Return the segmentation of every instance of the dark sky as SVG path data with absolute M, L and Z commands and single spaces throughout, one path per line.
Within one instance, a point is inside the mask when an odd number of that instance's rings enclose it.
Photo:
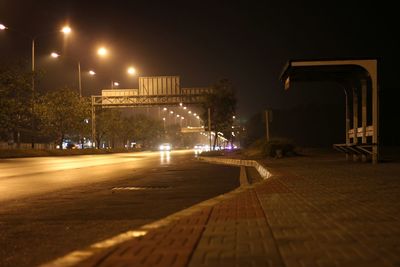
M 226 77 L 234 83 L 239 97 L 239 113 L 243 118 L 269 107 L 283 108 L 309 101 L 331 101 L 333 96 L 341 97 L 342 92 L 336 93 L 318 88 L 308 91 L 286 92 L 278 79 L 285 63 L 290 59 L 340 58 L 359 57 L 379 57 L 381 66 L 381 87 L 390 88 L 396 87 L 393 69 L 398 46 L 395 8 L 382 0 L 372 5 L 357 1 L 348 1 L 344 5 L 337 1 L 319 1 L 317 5 L 301 1 L 232 1 L 85 1 L 40 1 L 0 0 L 0 22 L 30 36 L 37 35 L 37 65 L 47 74 L 43 78 L 42 86 L 76 85 L 76 61 L 81 61 L 82 69 L 95 68 L 98 74 L 95 81 L 83 76 L 84 95 L 100 94 L 101 88 L 108 87 L 111 80 L 119 80 L 123 88 L 137 87 L 137 79 L 128 81 L 124 72 L 127 65 L 133 64 L 141 76 L 164 75 L 180 75 L 182 87 L 208 86 L 220 78 Z M 13 59 L 30 57 L 30 40 L 9 32 L 5 35 L 3 31 L 0 35 L 0 62 L 7 65 Z M 64 22 L 68 22 L 75 32 L 65 43 L 57 33 L 43 35 L 58 29 Z M 95 48 L 100 44 L 105 44 L 111 51 L 111 56 L 106 60 L 99 60 L 95 55 Z M 69 57 L 60 63 L 51 62 L 44 57 L 52 50 L 56 50 Z

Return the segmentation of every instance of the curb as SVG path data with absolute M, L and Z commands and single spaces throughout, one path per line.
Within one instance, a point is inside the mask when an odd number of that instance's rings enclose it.
M 265 180 L 271 177 L 272 177 L 272 173 L 267 170 L 263 165 L 254 160 L 249 160 L 233 159 L 225 158 L 209 157 L 205 157 L 199 156 L 198 159 L 204 161 L 211 163 L 223 164 L 230 165 L 238 166 L 255 167 L 258 172 L 263 179 Z
M 91 245 L 84 249 L 71 252 L 63 256 L 39 266 L 40 267 L 68 267 L 76 265 L 103 251 L 119 244 L 145 235 L 151 230 L 166 226 L 184 217 L 189 216 L 207 207 L 212 207 L 223 201 L 234 197 L 240 193 L 252 188 L 252 185 L 249 185 L 245 169 L 244 167 L 255 167 L 264 180 L 269 178 L 273 175 L 263 166 L 254 160 L 247 160 L 227 159 L 203 157 L 197 159 L 212 163 L 240 166 L 240 187 L 228 192 L 204 201 L 183 210 L 179 211 L 164 218 L 142 226 L 137 229 L 131 230 L 113 237 Z

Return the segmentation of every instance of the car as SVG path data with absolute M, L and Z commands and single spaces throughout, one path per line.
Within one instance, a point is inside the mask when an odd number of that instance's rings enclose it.
M 204 146 L 203 144 L 196 144 L 194 147 L 195 150 L 202 150 Z
M 160 143 L 159 150 L 162 151 L 170 151 L 172 149 L 172 145 L 169 143 L 162 143 L 161 145 Z

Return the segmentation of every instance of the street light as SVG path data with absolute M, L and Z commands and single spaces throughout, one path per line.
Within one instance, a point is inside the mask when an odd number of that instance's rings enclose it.
M 127 72 L 129 75 L 133 75 L 137 73 L 136 72 L 135 68 L 131 67 L 128 67 Z
M 50 32 L 41 34 L 34 36 L 29 36 L 22 32 L 16 31 L 14 29 L 10 29 L 15 32 L 16 32 L 25 37 L 27 37 L 32 40 L 31 41 L 31 64 L 32 76 L 31 80 L 32 84 L 31 86 L 32 96 L 32 114 L 34 113 L 35 93 L 35 38 L 36 40 L 38 36 L 40 36 L 52 34 L 55 32 Z M 61 29 L 60 33 L 61 32 L 65 35 L 66 35 L 70 34 L 72 30 L 69 26 L 65 26 Z M 32 148 L 34 148 L 34 139 L 33 135 L 34 131 L 34 116 L 32 116 Z M 0 30 L 5 30 L 9 29 L 8 27 L 3 24 L 0 24 Z
M 108 54 L 108 50 L 104 47 L 100 47 L 99 49 L 98 47 L 97 54 L 101 57 L 106 57 Z
M 78 72 L 78 82 L 79 96 L 82 97 L 82 88 L 81 71 L 81 66 L 80 61 L 77 62 Z M 55 52 L 52 52 L 50 56 L 53 58 L 57 58 L 61 55 Z M 89 74 L 93 76 L 95 73 L 92 69 L 91 71 L 90 69 Z
M 54 52 L 53 52 L 49 55 L 53 58 L 58 58 L 60 55 L 58 53 Z
M 119 82 L 113 81 L 111 81 L 111 89 L 114 89 L 114 87 L 118 87 L 120 85 Z

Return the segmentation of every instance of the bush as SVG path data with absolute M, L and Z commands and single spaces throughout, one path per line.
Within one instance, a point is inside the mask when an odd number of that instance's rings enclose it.
M 293 143 L 289 140 L 280 138 L 281 139 L 273 139 L 268 142 L 266 142 L 263 148 L 263 153 L 265 156 L 274 157 L 278 157 L 278 158 L 289 155 L 295 155 L 295 150 L 294 152 L 295 147 Z

